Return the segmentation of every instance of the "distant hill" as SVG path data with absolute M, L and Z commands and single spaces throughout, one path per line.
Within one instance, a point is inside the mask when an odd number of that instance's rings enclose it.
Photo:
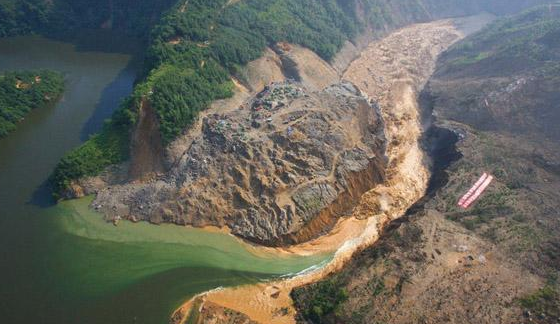
M 132 35 L 146 37 L 149 31 L 149 27 L 158 22 L 162 12 L 170 8 L 178 0 L 144 0 L 140 1 L 134 0 L 0 0 L 0 37 L 33 33 L 46 34 L 55 34 L 69 32 L 77 28 L 100 29 L 111 29 Z
M 560 22 L 560 4 L 539 7 L 517 16 L 501 20 L 489 26 L 483 31 L 458 44 L 451 50 L 441 57 L 439 68 L 435 74 L 432 86 L 435 105 L 442 118 L 455 120 L 466 123 L 482 130 L 507 130 L 517 134 L 532 134 L 539 133 L 556 140 L 560 140 L 560 90 Z M 438 110 L 440 106 L 446 108 Z

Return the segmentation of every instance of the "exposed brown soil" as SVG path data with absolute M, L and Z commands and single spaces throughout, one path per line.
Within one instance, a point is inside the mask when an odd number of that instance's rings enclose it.
M 557 90 L 559 81 L 555 73 L 542 73 L 558 59 L 544 56 L 534 70 L 522 64 L 492 65 L 500 59 L 464 65 L 455 65 L 452 51 L 444 55 L 423 96 L 427 99 L 426 112 L 439 130 L 446 134 L 437 145 L 426 140 L 427 147 L 436 152 L 434 164 L 438 171 L 433 191 L 408 212 L 405 223 L 395 222 L 375 245 L 360 252 L 340 271 L 332 274 L 321 282 L 298 288 L 293 293 L 299 313 L 299 323 L 520 323 L 560 323 L 560 289 L 557 278 L 560 267 L 558 233 L 560 229 L 558 193 L 560 189 L 559 146 L 557 135 L 549 125 L 557 120 Z M 481 198 L 469 209 L 458 208 L 457 200 L 483 172 L 490 172 L 496 179 Z M 322 290 L 325 285 L 346 291 L 348 299 L 339 302 L 336 311 L 320 314 L 310 311 L 325 295 Z M 447 148 L 459 151 L 450 154 L 458 159 L 439 167 L 449 153 Z M 494 44 L 477 44 L 478 38 L 469 39 L 485 51 Z M 515 24 L 507 27 L 515 30 Z
M 523 314 L 516 300 L 533 291 L 542 284 L 540 278 L 519 267 L 508 262 L 507 258 L 493 245 L 451 221 L 445 219 L 441 213 L 429 209 L 409 217 L 409 221 L 396 229 L 388 231 L 376 245 L 354 256 L 353 261 L 340 272 L 329 278 L 343 286 L 351 298 L 339 309 L 337 317 L 325 323 L 347 323 L 351 320 L 357 323 L 472 323 L 514 323 L 523 321 Z M 313 290 L 303 288 L 294 293 L 300 311 L 305 313 L 307 302 L 313 301 Z M 298 321 L 305 322 L 301 316 Z
M 142 100 L 139 109 L 137 125 L 131 136 L 131 158 L 129 170 L 129 180 L 146 180 L 164 171 L 164 153 L 161 136 L 159 129 L 158 119 L 148 100 Z
M 445 21 L 408 27 L 370 45 L 358 60 L 353 63 L 344 76 L 353 81 L 378 102 L 386 124 L 386 134 L 389 144 L 388 150 L 389 164 L 386 181 L 361 197 L 358 207 L 354 210 L 352 219 L 364 219 L 363 230 L 339 249 L 333 262 L 318 271 L 286 281 L 234 288 L 211 292 L 204 296 L 208 301 L 245 314 L 253 320 L 263 323 L 294 323 L 295 312 L 288 293 L 294 288 L 319 279 L 340 268 L 352 256 L 353 252 L 375 242 L 381 230 L 389 220 L 400 217 L 411 204 L 422 196 L 427 186 L 428 172 L 424 169 L 423 156 L 418 143 L 421 134 L 416 96 L 431 73 L 438 53 L 463 36 L 450 21 Z M 368 85 L 372 76 L 384 76 L 373 86 Z M 283 312 L 279 315 L 279 310 L 288 310 Z M 185 312 L 184 308 L 178 312 Z
M 385 181 L 385 173 L 383 169 L 377 161 L 371 161 L 366 169 L 350 173 L 345 179 L 348 184 L 347 190 L 343 192 L 326 208 L 320 211 L 318 215 L 295 234 L 288 237 L 286 241 L 292 243 L 296 243 L 306 242 L 318 236 L 317 233 L 325 234 L 332 229 L 338 221 L 340 215 L 344 215 L 352 211 L 356 205 L 360 200 L 362 195 L 379 184 Z
M 297 68 L 297 73 L 302 82 L 307 85 L 308 88 L 312 90 L 320 90 L 325 88 L 330 85 L 337 83 L 340 79 L 339 75 L 330 64 L 321 59 L 316 53 L 306 48 L 292 44 L 289 50 L 283 52 L 284 55 L 294 63 Z

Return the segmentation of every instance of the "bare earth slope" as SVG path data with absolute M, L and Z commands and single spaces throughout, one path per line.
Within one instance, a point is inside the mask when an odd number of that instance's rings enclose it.
M 212 318 L 218 323 L 229 323 L 228 319 L 212 317 L 217 305 L 245 314 L 248 318 L 261 323 L 295 323 L 295 314 L 289 294 L 293 288 L 315 281 L 336 270 L 341 268 L 356 250 L 369 245 L 377 240 L 380 230 L 391 220 L 399 217 L 418 199 L 423 195 L 427 186 L 428 175 L 418 141 L 421 134 L 417 100 L 417 95 L 432 72 L 438 54 L 463 36 L 451 20 L 415 25 L 400 30 L 377 42 L 373 42 L 364 52 L 361 57 L 352 64 L 345 75 L 378 103 L 381 114 L 385 122 L 385 134 L 388 145 L 387 149 L 388 167 L 386 173 L 386 180 L 362 196 L 358 205 L 353 211 L 352 218 L 364 218 L 368 221 L 362 224 L 363 230 L 340 248 L 333 261 L 320 270 L 284 281 L 214 291 L 191 300 L 175 313 L 174 319 L 178 322 L 187 318 L 193 304 L 198 306 L 192 312 L 202 311 L 202 318 Z M 212 305 L 213 310 L 205 305 Z
M 560 6 L 545 6 L 498 22 L 458 44 L 440 58 L 437 70 L 423 94 L 427 114 L 433 112 L 435 125 L 429 133 L 435 137 L 427 140 L 435 154 L 436 175 L 431 194 L 409 212 L 405 222 L 392 227 L 375 246 L 358 253 L 344 269 L 321 282 L 298 289 L 293 293 L 302 323 L 556 323 L 560 320 L 560 296 L 558 282 L 560 246 L 558 235 L 560 229 L 558 193 L 560 189 L 558 123 L 559 58 L 557 54 Z M 457 200 L 484 171 L 491 173 L 496 179 L 478 202 L 468 210 L 457 207 Z M 346 298 L 335 301 L 323 292 L 340 290 L 347 292 Z M 324 308 L 325 300 L 337 304 L 332 309 Z M 459 160 L 445 161 L 451 157 Z
M 460 323 L 522 323 L 523 317 L 516 300 L 532 291 L 542 283 L 539 278 L 518 266 L 509 264 L 507 258 L 490 243 L 451 221 L 445 219 L 443 215 L 433 210 L 427 210 L 409 217 L 409 221 L 384 235 L 378 244 L 359 253 L 350 264 L 324 282 L 297 290 L 293 293 L 300 315 L 298 322 L 305 323 Z M 319 298 L 323 298 L 320 288 L 324 286 L 326 281 L 334 286 L 333 290 L 344 289 L 349 298 L 338 306 L 337 313 L 322 317 L 311 311 Z

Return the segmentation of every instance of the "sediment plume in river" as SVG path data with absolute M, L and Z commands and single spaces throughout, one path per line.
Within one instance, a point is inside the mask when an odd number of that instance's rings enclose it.
M 351 216 L 340 221 L 335 227 L 333 233 L 304 244 L 282 249 L 296 253 L 306 253 L 306 247 L 312 250 L 321 250 L 318 246 L 337 250 L 334 259 L 324 266 L 296 276 L 290 279 L 247 286 L 216 290 L 193 298 L 175 312 L 172 322 L 180 323 L 186 319 L 194 304 L 194 311 L 204 313 L 219 306 L 245 315 L 255 322 L 276 324 L 295 323 L 295 314 L 289 294 L 293 288 L 318 280 L 341 267 L 358 250 L 374 243 L 387 223 L 402 216 L 411 205 L 424 195 L 428 184 L 429 174 L 419 142 L 422 134 L 418 100 L 419 93 L 433 71 L 438 55 L 455 42 L 465 36 L 453 19 L 413 25 L 397 31 L 378 41 L 372 42 L 350 66 L 342 77 L 356 85 L 374 101 L 378 104 L 385 124 L 388 164 L 385 181 L 363 195 Z

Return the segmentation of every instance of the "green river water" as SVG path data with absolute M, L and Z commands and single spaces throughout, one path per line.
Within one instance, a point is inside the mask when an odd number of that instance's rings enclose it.
M 0 71 L 45 68 L 59 71 L 65 74 L 66 89 L 62 99 L 55 105 L 33 111 L 19 126 L 17 131 L 0 140 L 0 323 L 53 324 L 83 323 L 102 324 L 137 323 L 166 323 L 172 310 L 194 294 L 218 287 L 250 283 L 300 271 L 328 260 L 332 256 L 293 257 L 259 253 L 252 247 L 229 235 L 170 225 L 155 226 L 150 224 L 121 222 L 118 227 L 105 223 L 100 216 L 88 209 L 89 198 L 53 204 L 46 183 L 47 178 L 61 156 L 97 130 L 125 96 L 131 92 L 139 66 L 130 54 L 116 54 L 101 48 L 77 46 L 37 37 L 19 37 L 0 40 Z M 124 47 L 122 41 L 103 37 L 105 41 Z

